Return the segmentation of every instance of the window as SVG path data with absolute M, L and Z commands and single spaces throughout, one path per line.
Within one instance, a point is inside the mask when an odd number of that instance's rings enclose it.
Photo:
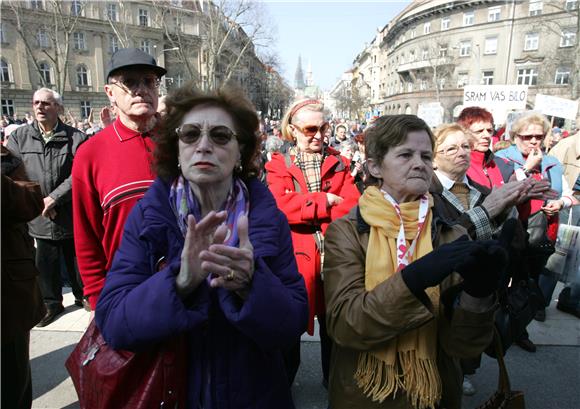
M 3 59 L 1 59 L 0 62 L 0 78 L 2 82 L 11 82 L 10 68 L 8 63 Z
M 112 21 L 118 21 L 118 14 L 117 5 L 115 4 L 110 3 L 106 5 L 106 17 Z
M 85 34 L 81 32 L 74 32 L 73 35 L 73 46 L 75 50 L 86 50 Z
M 439 48 L 439 56 L 440 58 L 444 58 L 448 56 L 448 46 L 446 45 L 440 45 Z
M 443 17 L 441 20 L 441 31 L 448 30 L 450 27 L 450 17 Z
M 88 86 L 89 84 L 89 77 L 87 69 L 84 65 L 79 65 L 76 70 L 77 80 L 77 85 L 80 86 Z
M 151 41 L 146 39 L 147 40 L 141 40 L 140 45 L 140 49 L 144 52 L 148 54 L 151 54 Z
M 180 87 L 183 86 L 185 81 L 183 75 L 180 73 L 179 72 L 175 78 L 175 83 L 176 87 Z
M 144 9 L 139 9 L 139 25 L 142 26 L 149 26 L 149 14 L 148 10 Z
M 428 22 L 424 24 L 423 30 L 423 34 L 429 34 L 431 31 L 431 24 L 432 23 Z
M 497 37 L 491 37 L 485 39 L 485 43 L 484 54 L 495 54 L 497 53 L 498 39 Z
M 1 110 L 3 115 L 13 116 L 14 114 L 14 105 L 13 100 L 9 99 L 1 99 Z
M 493 85 L 493 83 L 494 71 L 483 71 L 482 80 L 482 84 L 485 85 Z
M 571 47 L 575 45 L 576 39 L 576 33 L 574 29 L 563 29 L 561 34 L 560 43 L 560 47 Z
M 0 43 L 5 43 L 6 41 L 5 31 L 4 24 L 0 22 Z
M 411 30 L 410 37 L 412 39 L 416 37 L 416 28 L 414 28 Z
M 425 79 L 421 79 L 419 85 L 420 90 L 427 90 L 427 81 Z
M 529 33 L 525 35 L 525 38 L 524 51 L 538 50 L 539 40 L 539 34 L 537 33 Z
M 520 85 L 536 85 L 537 83 L 538 72 L 536 68 L 526 68 L 524 69 L 518 69 L 517 74 L 517 84 Z
M 571 11 L 576 10 L 578 5 L 578 1 L 576 0 L 566 0 L 565 7 L 566 10 Z
M 468 72 L 459 72 L 458 75 L 458 82 L 457 87 L 460 88 L 461 88 L 468 84 L 469 74 Z
M 529 15 L 532 16 L 537 16 L 542 14 L 543 4 L 541 0 L 530 0 L 529 7 Z
M 42 48 L 48 48 L 49 46 L 49 41 L 47 31 L 44 29 L 38 29 L 37 34 L 37 42 L 39 47 Z
M 30 5 L 32 9 L 36 9 L 40 10 L 44 8 L 43 5 L 43 0 L 30 0 Z
M 40 74 L 42 78 L 46 84 L 52 84 L 51 75 L 51 70 L 49 65 L 45 62 L 41 62 L 40 64 L 39 62 L 39 68 Z
M 412 82 L 408 82 L 407 85 L 407 92 L 413 92 L 413 84 Z
M 80 0 L 72 0 L 71 5 L 71 15 L 76 16 L 81 16 L 82 14 L 83 9 L 82 4 Z
M 496 6 L 498 7 L 492 7 L 488 8 L 488 22 L 495 22 L 500 20 L 501 18 L 501 6 Z
M 89 101 L 80 101 L 80 110 L 81 118 L 84 119 L 88 118 L 90 116 L 91 112 L 91 102 Z
M 463 15 L 463 26 L 470 26 L 474 24 L 474 12 L 472 11 L 468 12 L 465 12 Z
M 571 70 L 568 68 L 558 68 L 556 71 L 554 83 L 558 85 L 566 85 L 570 83 L 570 76 Z
M 422 49 L 421 54 L 422 61 L 423 60 L 428 60 L 429 56 L 429 50 L 425 48 L 426 49 Z
M 415 50 L 411 50 L 409 53 L 409 62 L 412 62 L 416 60 Z
M 117 36 L 113 34 L 114 35 L 110 35 L 109 40 L 109 51 L 112 53 L 116 52 L 119 48 L 119 41 Z
M 461 41 L 459 47 L 459 55 L 462 57 L 466 57 L 471 55 L 471 42 L 469 41 Z

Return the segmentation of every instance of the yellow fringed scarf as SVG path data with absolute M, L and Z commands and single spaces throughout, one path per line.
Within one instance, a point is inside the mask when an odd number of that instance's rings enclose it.
M 433 408 L 440 399 L 442 387 L 436 363 L 437 335 L 436 320 L 432 320 L 419 328 L 403 333 L 379 349 L 360 353 L 357 370 L 354 376 L 358 385 L 368 397 L 375 401 L 383 402 L 387 397 L 394 396 L 400 388 L 405 391 L 412 405 L 418 409 Z M 360 198 L 359 206 L 362 217 L 370 227 L 370 233 L 366 257 L 365 288 L 369 291 L 396 273 L 397 261 L 396 242 L 400 226 L 400 220 L 394 208 L 384 197 L 377 187 L 368 187 Z M 405 237 L 409 248 L 417 232 L 419 200 L 413 202 L 401 203 L 400 208 L 405 230 Z M 417 240 L 415 251 L 411 258 L 410 262 L 432 251 L 431 232 L 432 213 L 430 209 L 427 215 L 422 231 Z M 426 290 L 436 313 L 439 302 L 439 287 L 433 287 Z M 429 195 L 429 207 L 433 205 L 432 199 Z

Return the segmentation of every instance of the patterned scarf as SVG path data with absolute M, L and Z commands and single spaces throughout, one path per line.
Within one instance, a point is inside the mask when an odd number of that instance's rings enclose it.
M 321 169 L 323 157 L 321 153 L 314 153 L 298 152 L 295 160 L 298 167 L 302 170 L 309 192 L 320 192 L 321 188 Z
M 187 232 L 187 218 L 189 214 L 193 214 L 197 223 L 201 220 L 201 210 L 200 205 L 183 175 L 179 175 L 172 184 L 169 195 L 169 201 L 176 218 L 179 227 L 184 237 Z M 238 178 L 234 178 L 234 181 L 222 208 L 216 211 L 227 210 L 227 218 L 225 222 L 228 228 L 228 235 L 224 243 L 229 246 L 238 246 L 237 220 L 240 215 L 245 214 L 247 215 L 249 210 L 249 194 L 246 185 Z
M 360 353 L 355 378 L 359 387 L 374 401 L 382 402 L 390 396 L 394 397 L 400 388 L 405 392 L 411 404 L 416 408 L 433 408 L 441 398 L 442 386 L 436 363 L 437 351 L 437 320 L 432 320 L 418 328 L 407 331 L 389 341 L 381 348 Z M 382 282 L 397 273 L 397 253 L 396 244 L 400 226 L 400 220 L 393 206 L 384 197 L 378 188 L 373 186 L 366 189 L 359 201 L 361 216 L 371 228 L 367 250 L 365 272 L 365 287 L 368 292 Z M 419 200 L 413 202 L 401 203 L 400 208 L 408 249 L 417 234 L 419 206 Z M 409 263 L 432 251 L 431 232 L 432 212 L 429 211 L 416 243 L 415 251 Z M 439 305 L 439 287 L 431 287 L 426 290 L 436 313 Z M 429 207 L 433 206 L 433 200 L 429 196 Z

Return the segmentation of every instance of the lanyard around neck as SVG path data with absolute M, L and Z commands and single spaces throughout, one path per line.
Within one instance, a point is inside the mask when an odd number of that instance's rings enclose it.
M 401 270 L 408 265 L 415 250 L 418 237 L 424 225 L 429 207 L 429 201 L 427 195 L 423 195 L 420 199 L 420 203 L 419 207 L 418 216 L 417 232 L 408 248 L 406 243 L 404 223 L 401 214 L 400 206 L 390 194 L 381 189 L 385 199 L 392 204 L 399 218 L 400 226 L 397 241 L 397 271 Z

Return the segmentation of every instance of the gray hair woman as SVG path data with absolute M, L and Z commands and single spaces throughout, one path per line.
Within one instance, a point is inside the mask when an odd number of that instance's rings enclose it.
M 494 303 L 498 277 L 506 263 L 506 251 L 494 241 L 477 242 L 456 238 L 465 233 L 465 229 L 436 218 L 432 208 L 433 202 L 428 190 L 433 173 L 432 165 L 434 137 L 424 121 L 412 115 L 381 116 L 366 132 L 367 161 L 373 184 L 364 191 L 358 206 L 345 217 L 331 223 L 326 234 L 326 260 L 324 272 L 328 332 L 334 342 L 329 389 L 330 406 L 334 409 L 349 408 L 428 408 L 436 406 L 461 409 L 461 395 L 459 358 L 479 354 L 490 343 L 493 333 Z

